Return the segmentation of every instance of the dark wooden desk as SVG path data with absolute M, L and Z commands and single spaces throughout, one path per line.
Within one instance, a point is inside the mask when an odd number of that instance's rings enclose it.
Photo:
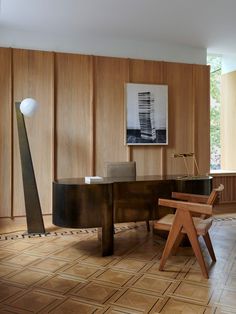
M 101 227 L 102 231 L 101 244 L 102 256 L 113 255 L 113 244 L 114 240 L 113 227 L 114 223 L 123 222 L 152 220 L 160 217 L 167 213 L 162 211 L 157 208 L 157 201 L 158 197 L 167 198 L 171 197 L 171 191 L 180 191 L 199 194 L 210 194 L 212 187 L 212 177 L 198 177 L 178 179 L 178 176 L 144 176 L 133 178 L 104 178 L 103 182 L 86 184 L 84 178 L 72 179 L 61 179 L 53 182 L 53 223 L 58 226 L 72 228 L 86 228 Z

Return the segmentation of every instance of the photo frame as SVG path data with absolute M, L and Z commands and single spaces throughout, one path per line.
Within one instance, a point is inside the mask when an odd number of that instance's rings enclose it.
M 125 86 L 125 110 L 126 114 L 125 125 L 125 145 L 168 145 L 168 86 L 166 85 L 143 84 L 127 83 Z

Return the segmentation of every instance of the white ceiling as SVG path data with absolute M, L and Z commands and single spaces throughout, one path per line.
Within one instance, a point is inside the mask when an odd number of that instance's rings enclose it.
M 91 36 L 95 37 L 139 40 L 152 42 L 159 41 L 187 45 L 193 47 L 208 48 L 210 52 L 221 53 L 231 53 L 236 54 L 236 0 L 0 0 L 1 5 L 0 10 L 0 28 L 12 30 L 36 32 L 41 35 L 49 33 L 59 36 L 69 36 L 73 35 L 84 36 Z

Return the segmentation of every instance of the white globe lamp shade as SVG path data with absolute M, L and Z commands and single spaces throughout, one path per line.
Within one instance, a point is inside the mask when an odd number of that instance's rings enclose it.
M 21 111 L 23 115 L 28 116 L 32 116 L 34 114 L 38 107 L 38 104 L 36 100 L 32 98 L 27 98 L 23 100 L 20 105 L 20 111 Z

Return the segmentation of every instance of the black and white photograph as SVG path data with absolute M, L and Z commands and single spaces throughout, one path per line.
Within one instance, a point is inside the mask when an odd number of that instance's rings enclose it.
M 128 83 L 126 85 L 126 134 L 126 145 L 168 145 L 168 86 L 166 85 L 138 84 Z

